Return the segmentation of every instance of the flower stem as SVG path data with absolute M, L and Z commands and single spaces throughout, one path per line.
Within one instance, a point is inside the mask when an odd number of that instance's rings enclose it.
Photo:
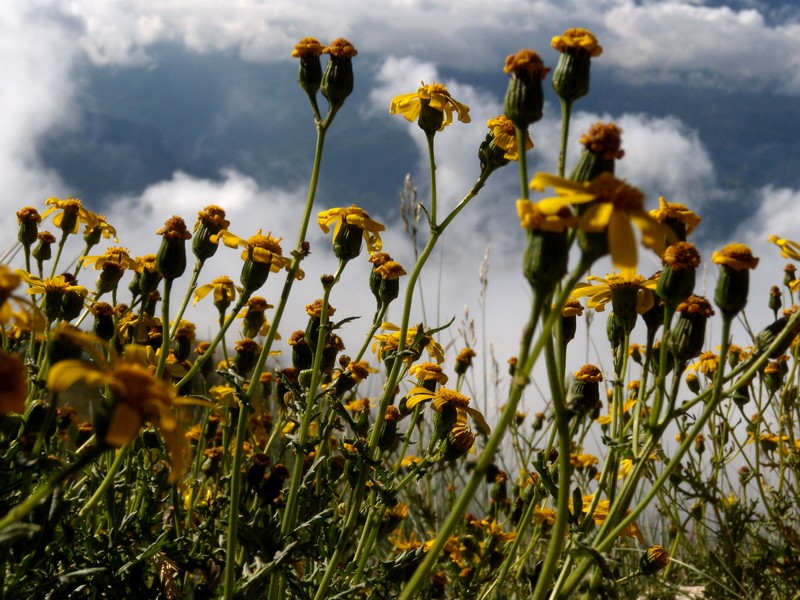
M 572 101 L 561 99 L 561 105 L 562 123 L 560 149 L 558 164 L 558 173 L 560 177 L 564 177 L 565 171 L 569 129 L 571 115 Z

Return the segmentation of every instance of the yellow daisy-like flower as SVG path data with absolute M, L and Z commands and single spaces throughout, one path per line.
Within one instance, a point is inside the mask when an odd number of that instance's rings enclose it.
M 602 525 L 608 516 L 610 508 L 610 504 L 609 500 L 599 500 L 595 507 L 592 517 L 593 522 L 597 525 Z M 643 543 L 643 536 L 635 522 L 631 522 L 622 532 L 619 536 L 626 537 L 635 538 Z M 594 494 L 582 496 L 582 512 L 587 513 L 594 499 Z M 629 513 L 630 509 L 626 511 Z
M 602 49 L 593 33 L 583 28 L 572 28 L 567 30 L 560 36 L 553 37 L 551 41 L 551 46 L 562 53 L 570 50 L 582 50 L 588 53 L 592 57 L 596 57 L 602 54 Z
M 87 223 L 84 229 L 84 236 L 97 236 L 93 239 L 97 240 L 101 237 L 107 239 L 114 238 L 115 243 L 119 242 L 116 230 L 112 225 L 108 223 L 103 215 L 95 214 L 95 221 L 93 224 Z
M 667 223 L 670 221 L 676 221 L 680 223 L 684 226 L 686 235 L 688 235 L 698 226 L 702 218 L 682 204 L 667 202 L 662 195 L 659 199 L 659 208 L 650 211 L 650 215 L 657 221 L 661 223 Z
M 63 275 L 58 275 L 54 277 L 45 279 L 36 276 L 21 270 L 17 270 L 16 274 L 29 285 L 28 294 L 34 295 L 45 294 L 59 293 L 63 294 L 68 292 L 72 293 L 76 293 L 84 297 L 88 296 L 88 289 L 82 286 L 69 283 L 69 280 Z
M 529 200 L 523 199 L 518 199 L 516 205 L 517 210 L 521 226 L 525 229 L 534 231 L 562 232 L 567 228 L 578 226 L 579 221 L 578 217 L 574 216 L 568 207 L 563 207 L 554 214 L 548 214 L 542 211 L 540 207 Z
M 716 372 L 719 365 L 719 355 L 718 355 L 711 351 L 707 351 L 700 355 L 698 361 L 688 366 L 688 368 L 699 371 L 710 378 L 712 378 Z
M 781 256 L 796 261 L 800 261 L 800 244 L 794 241 L 779 237 L 775 235 L 770 235 L 768 239 L 771 243 L 777 244 L 781 251 Z
M 286 257 L 282 256 L 282 249 L 280 245 L 281 238 L 273 238 L 270 231 L 267 235 L 262 235 L 260 228 L 256 234 L 247 239 L 240 238 L 226 230 L 222 230 L 215 236 L 210 236 L 213 243 L 221 239 L 226 246 L 233 248 L 240 247 L 245 249 L 241 255 L 242 260 L 252 259 L 255 263 L 270 264 L 270 272 L 277 272 L 284 268 L 288 270 L 291 260 Z
M 172 465 L 170 481 L 177 481 L 184 472 L 184 459 L 185 437 L 175 416 L 174 407 L 178 402 L 173 386 L 155 377 L 149 368 L 119 360 L 114 365 L 104 364 L 102 369 L 81 360 L 64 360 L 53 365 L 49 371 L 47 380 L 49 389 L 61 393 L 80 381 L 91 387 L 109 386 L 116 400 L 114 411 L 104 441 L 113 447 L 121 447 L 130 442 L 136 437 L 145 421 L 150 421 L 157 427 L 165 442 Z
M 657 285 L 657 280 L 653 278 L 646 279 L 640 275 L 635 275 L 630 279 L 620 274 L 612 273 L 603 278 L 595 276 L 588 276 L 586 280 L 600 283 L 596 285 L 585 283 L 578 283 L 572 293 L 572 297 L 579 298 L 590 296 L 586 306 L 599 312 L 603 311 L 607 303 L 613 299 L 614 290 L 624 287 L 637 289 L 637 304 L 636 309 L 638 314 L 642 314 L 651 308 L 655 302 L 653 293 Z
M 409 370 L 409 375 L 413 376 L 419 381 L 436 381 L 441 385 L 445 385 L 449 378 L 442 370 L 439 364 L 428 362 L 424 362 L 412 366 Z
M 415 387 L 408 392 L 407 408 L 412 409 L 418 404 L 432 400 L 431 405 L 434 411 L 439 412 L 446 406 L 452 407 L 469 415 L 473 418 L 481 429 L 488 434 L 490 429 L 483 415 L 476 409 L 469 407 L 470 398 L 454 390 L 442 387 L 433 392 L 421 387 Z
M 599 464 L 599 459 L 595 456 L 590 454 L 574 453 L 570 453 L 570 464 L 575 468 L 582 469 L 591 467 Z
M 215 305 L 221 302 L 232 302 L 236 297 L 237 291 L 241 294 L 242 288 L 234 284 L 230 278 L 226 276 L 222 276 L 213 280 L 211 283 L 200 286 L 194 291 L 194 305 L 213 291 L 213 297 Z
M 399 343 L 400 331 L 400 327 L 390 322 L 383 322 L 380 327 L 387 333 L 376 334 L 373 338 L 375 340 L 372 346 L 372 350 L 377 356 L 379 361 L 388 354 L 397 350 Z M 423 338 L 421 341 L 431 357 L 440 365 L 444 360 L 444 351 L 440 344 L 428 336 Z M 414 342 L 417 336 L 418 327 L 408 327 L 406 338 L 406 348 L 408 349 Z M 413 361 L 413 357 L 409 356 L 405 359 L 409 364 Z
M 450 94 L 444 85 L 435 82 L 429 85 L 421 81 L 421 86 L 416 92 L 397 96 L 391 101 L 390 114 L 401 114 L 410 122 L 418 121 L 423 104 L 443 114 L 443 118 L 439 131 L 452 122 L 454 112 L 460 122 L 467 123 L 471 121 L 469 114 L 469 107 L 456 101 Z
M 44 203 L 50 207 L 44 211 L 41 215 L 42 220 L 53 213 L 56 213 L 53 218 L 53 224 L 64 230 L 66 226 L 67 232 L 75 234 L 78 230 L 81 223 L 86 224 L 88 230 L 93 229 L 97 220 L 96 215 L 82 206 L 81 200 L 70 197 L 64 200 L 52 197 Z
M 333 208 L 319 213 L 317 218 L 319 226 L 326 235 L 334 225 L 332 237 L 334 244 L 344 223 L 363 230 L 363 236 L 370 254 L 381 250 L 382 244 L 379 233 L 385 230 L 385 226 L 378 222 L 371 219 L 365 211 L 355 205 L 345 208 Z
M 120 247 L 109 247 L 103 255 L 93 256 L 82 256 L 79 260 L 85 268 L 92 264 L 96 270 L 102 269 L 106 264 L 113 263 L 123 269 L 141 272 L 143 267 L 137 259 L 131 258 L 127 249 Z
M 488 120 L 487 125 L 494 137 L 493 141 L 495 145 L 505 151 L 504 158 L 510 160 L 519 160 L 518 147 L 516 137 L 516 128 L 514 124 L 505 114 L 494 117 Z M 525 151 L 532 149 L 534 145 L 527 131 L 525 131 Z
M 665 240 L 677 241 L 674 231 L 666 225 L 659 223 L 644 210 L 644 197 L 642 192 L 608 173 L 603 173 L 589 182 L 583 184 L 545 173 L 538 173 L 531 181 L 531 188 L 540 192 L 549 187 L 554 189 L 558 195 L 538 202 L 539 209 L 546 214 L 557 214 L 566 206 L 591 203 L 581 217 L 579 227 L 585 231 L 596 233 L 607 232 L 608 244 L 613 264 L 629 281 L 635 277 L 638 256 L 632 224 L 636 224 L 642 235 L 642 244 L 661 256 L 665 249 Z

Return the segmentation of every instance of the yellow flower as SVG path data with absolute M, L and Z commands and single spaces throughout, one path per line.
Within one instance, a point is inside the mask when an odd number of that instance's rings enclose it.
M 683 225 L 687 236 L 698 226 L 702 218 L 682 204 L 666 202 L 663 196 L 659 198 L 659 208 L 650 211 L 651 216 L 660 223 L 668 223 L 671 221 L 675 221 Z
M 535 523 L 539 524 L 543 524 L 545 523 L 552 526 L 555 523 L 556 515 L 555 511 L 547 507 L 543 507 L 535 506 L 533 512 L 532 519 Z
M 326 235 L 334 225 L 332 237 L 335 246 L 340 232 L 343 225 L 350 225 L 362 230 L 369 254 L 382 250 L 382 243 L 379 233 L 385 230 L 385 226 L 378 222 L 371 219 L 365 211 L 354 204 L 347 208 L 333 208 L 319 213 L 317 218 L 319 226 Z
M 318 57 L 323 53 L 324 47 L 322 46 L 317 38 L 309 37 L 304 37 L 295 46 L 291 54 L 291 56 L 295 58 Z
M 435 412 L 440 412 L 445 407 L 451 407 L 470 415 L 484 432 L 489 433 L 490 429 L 483 416 L 479 411 L 469 406 L 470 398 L 454 390 L 442 387 L 433 392 L 421 387 L 414 387 L 408 392 L 407 408 L 412 409 L 418 404 L 423 402 L 432 401 L 431 406 Z
M 69 197 L 65 200 L 61 200 L 57 198 L 51 197 L 44 203 L 49 206 L 41 216 L 42 220 L 56 211 L 60 211 L 53 218 L 53 224 L 65 231 L 69 233 L 77 233 L 81 223 L 85 223 L 88 230 L 93 229 L 97 220 L 96 215 L 83 207 L 79 199 Z
M 510 160 L 516 160 L 519 158 L 518 153 L 518 148 L 516 136 L 516 128 L 513 122 L 504 115 L 500 115 L 488 120 L 487 125 L 494 137 L 493 141 L 495 145 L 505 151 L 504 158 Z M 525 131 L 525 151 L 532 149 L 534 145 L 527 131 Z
M 791 240 L 780 238 L 775 235 L 770 235 L 768 239 L 769 241 L 778 245 L 781 250 L 781 256 L 796 261 L 800 261 L 800 244 Z
M 579 219 L 573 215 L 571 211 L 568 207 L 564 207 L 554 214 L 547 214 L 543 212 L 539 206 L 526 199 L 518 199 L 516 205 L 521 226 L 525 229 L 533 231 L 563 232 L 567 228 L 575 227 L 578 223 Z
M 600 282 L 597 286 L 586 283 L 578 283 L 572 293 L 574 298 L 590 297 L 587 303 L 587 308 L 593 308 L 599 312 L 603 311 L 606 304 L 613 299 L 614 290 L 625 287 L 637 289 L 637 303 L 636 310 L 639 315 L 652 308 L 654 301 L 653 293 L 657 284 L 657 280 L 652 278 L 646 279 L 640 275 L 635 275 L 629 279 L 622 275 L 613 273 L 603 278 L 589 275 L 586 280 Z
M 608 516 L 610 508 L 610 504 L 609 500 L 599 500 L 596 505 L 592 517 L 593 522 L 597 525 L 602 525 Z M 635 522 L 631 522 L 621 533 L 621 537 L 626 537 L 635 538 L 643 543 L 643 536 Z M 594 498 L 594 494 L 582 496 L 582 512 L 587 513 Z M 625 512 L 630 513 L 630 508 Z
M 28 293 L 32 295 L 58 293 L 63 294 L 69 292 L 76 293 L 84 297 L 88 294 L 88 289 L 82 286 L 69 283 L 69 280 L 63 275 L 58 275 L 52 278 L 44 279 L 33 275 L 22 270 L 17 270 L 16 273 L 23 280 L 29 284 Z
M 453 99 L 444 85 L 435 83 L 428 85 L 421 81 L 421 86 L 416 92 L 397 96 L 391 101 L 390 114 L 401 114 L 410 122 L 418 121 L 423 105 L 443 114 L 443 118 L 438 130 L 442 130 L 452 122 L 454 111 L 459 121 L 466 123 L 470 123 L 469 108 Z
M 98 214 L 94 214 L 95 220 L 93 224 L 87 223 L 84 229 L 84 238 L 88 241 L 97 242 L 101 237 L 107 239 L 114 238 L 115 243 L 118 243 L 117 233 L 115 228 L 107 222 L 105 216 Z
M 438 364 L 429 362 L 424 362 L 413 366 L 409 370 L 409 375 L 416 377 L 418 381 L 428 381 L 433 380 L 437 382 L 441 385 L 445 385 L 449 379 Z
M 195 290 L 194 294 L 195 298 L 194 303 L 196 305 L 198 301 L 206 297 L 209 293 L 213 291 L 214 304 L 223 303 L 229 303 L 235 300 L 237 291 L 241 294 L 242 288 L 234 284 L 230 278 L 226 276 L 222 276 L 213 280 L 211 283 L 200 286 Z
M 226 230 L 222 230 L 215 236 L 210 236 L 213 242 L 220 240 L 228 247 L 233 248 L 240 247 L 245 249 L 240 256 L 242 260 L 250 259 L 254 262 L 269 265 L 271 272 L 277 272 L 284 268 L 288 270 L 291 260 L 286 257 L 282 256 L 282 249 L 280 245 L 281 238 L 272 238 L 271 232 L 263 236 L 261 228 L 255 235 L 247 239 L 240 238 Z
M 372 346 L 372 352 L 375 353 L 379 361 L 385 356 L 397 350 L 399 343 L 399 337 L 400 327 L 390 322 L 383 322 L 380 327 L 387 333 L 376 334 L 373 338 L 375 341 Z M 439 343 L 429 336 L 419 336 L 422 338 L 417 342 L 420 347 L 411 348 L 417 337 L 418 327 L 409 327 L 406 336 L 406 348 L 421 352 L 422 348 L 426 349 L 431 357 L 440 365 L 444 359 L 444 351 Z M 409 356 L 405 359 L 408 364 L 414 361 L 414 356 Z
M 593 455 L 589 454 L 571 453 L 570 456 L 570 463 L 572 467 L 580 469 L 591 467 L 599 464 L 599 459 Z
M 569 205 L 591 203 L 581 217 L 579 227 L 585 231 L 596 233 L 607 232 L 608 244 L 613 264 L 629 281 L 635 277 L 637 261 L 636 241 L 632 225 L 636 225 L 642 233 L 642 244 L 661 256 L 665 249 L 665 240 L 677 241 L 674 231 L 666 225 L 659 223 L 644 210 L 644 196 L 639 190 L 607 173 L 603 173 L 589 182 L 583 184 L 545 173 L 539 173 L 531 180 L 531 189 L 541 191 L 550 186 L 558 195 L 541 201 L 537 204 L 543 213 L 552 215 Z
M 755 269 L 758 264 L 759 258 L 753 256 L 750 248 L 743 244 L 737 243 L 733 243 L 727 245 L 719 251 L 715 251 L 712 255 L 712 260 L 714 263 L 727 266 L 737 271 L 745 269 Z
M 96 270 L 102 269 L 107 264 L 112 263 L 119 266 L 119 268 L 141 272 L 143 267 L 137 259 L 131 258 L 127 249 L 120 247 L 109 247 L 103 255 L 95 256 L 82 256 L 79 260 L 85 268 L 92 264 Z
M 90 387 L 108 386 L 112 391 L 115 401 L 115 408 L 104 439 L 105 443 L 115 447 L 121 447 L 132 441 L 138 434 L 145 421 L 150 421 L 157 427 L 166 444 L 172 465 L 170 481 L 174 482 L 183 474 L 185 438 L 175 415 L 174 407 L 177 402 L 174 386 L 156 378 L 149 368 L 120 360 L 113 365 L 104 364 L 102 369 L 81 360 L 63 360 L 52 366 L 48 374 L 48 387 L 55 392 L 63 392 L 79 381 Z
M 560 36 L 553 37 L 551 41 L 551 46 L 555 49 L 562 53 L 571 50 L 582 50 L 588 53 L 592 57 L 596 57 L 602 54 L 603 49 L 598 43 L 597 39 L 590 31 L 580 28 L 572 28 L 567 30 Z
M 719 364 L 719 356 L 710 350 L 701 354 L 698 361 L 689 366 L 688 368 L 699 371 L 711 379 L 716 372 Z

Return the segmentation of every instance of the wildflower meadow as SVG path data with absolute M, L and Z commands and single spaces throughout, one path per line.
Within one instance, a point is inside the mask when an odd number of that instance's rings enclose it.
M 7 598 L 320 599 L 330 598 L 477 599 L 800 598 L 800 417 L 795 266 L 800 244 L 775 236 L 770 256 L 758 256 L 734 239 L 705 258 L 690 240 L 702 218 L 675 198 L 649 198 L 614 172 L 624 155 L 624 132 L 611 121 L 577 133 L 569 129 L 573 105 L 590 92 L 590 69 L 604 51 L 591 31 L 573 28 L 552 39 L 553 68 L 529 48 L 498 58 L 497 77 L 508 79 L 503 114 L 488 120 L 485 139 L 474 151 L 476 181 L 455 204 L 437 199 L 435 142 L 453 127 L 485 127 L 442 84 L 430 81 L 390 102 L 387 118 L 404 118 L 426 141 L 431 169 L 424 199 L 407 182 L 401 206 L 414 264 L 395 262 L 381 237 L 386 227 L 355 205 L 315 210 L 322 157 L 337 146 L 326 141 L 357 82 L 357 49 L 343 38 L 326 45 L 307 37 L 288 50 L 299 62 L 297 101 L 309 103 L 308 130 L 317 140 L 304 211 L 296 231 L 272 231 L 270 223 L 231 223 L 219 205 L 153 224 L 152 255 L 130 256 L 123 223 L 112 224 L 77 198 L 47 198 L 17 211 L 18 231 L 0 258 L 0 596 Z M 424 272 L 440 268 L 430 259 L 462 213 L 482 209 L 472 202 L 500 168 L 519 171 L 519 195 L 493 210 L 515 210 L 527 241 L 518 250 L 519 277 L 531 289 L 528 313 L 518 315 L 518 351 L 501 359 L 490 391 L 469 385 L 471 377 L 485 378 L 488 347 L 465 335 L 462 346 L 451 344 L 458 307 L 442 307 L 443 321 L 412 321 Z M 560 145 L 559 159 L 548 172 L 529 173 L 525 158 L 549 93 L 561 108 L 561 138 L 536 142 Z M 302 296 L 294 286 L 317 255 L 333 253 L 339 265 Z M 333 290 L 341 297 L 373 298 L 374 312 L 353 316 L 331 304 Z M 606 361 L 584 365 L 570 349 L 588 334 Z M 775 273 L 772 291 L 748 289 L 752 269 Z M 305 306 L 307 321 L 293 332 L 284 317 L 287 307 Z M 748 320 L 747 303 L 769 304 L 770 321 Z M 696 284 L 702 263 L 712 281 L 713 297 L 702 297 Z M 369 276 L 344 290 L 342 273 L 360 266 Z M 218 318 L 199 327 L 197 305 L 213 306 Z M 309 227 L 329 234 L 329 245 L 310 248 Z M 659 272 L 642 272 L 645 253 L 661 263 Z M 367 335 L 355 338 L 347 326 L 359 316 Z M 208 277 L 210 263 L 226 264 L 227 276 Z M 580 138 L 581 155 L 567 156 L 568 140 Z M 545 373 L 533 390 L 532 373 Z

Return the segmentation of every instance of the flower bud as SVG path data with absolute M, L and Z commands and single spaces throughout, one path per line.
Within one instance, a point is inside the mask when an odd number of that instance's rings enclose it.
M 156 257 L 156 267 L 159 273 L 166 279 L 171 281 L 181 276 L 186 268 L 187 261 L 186 256 L 185 243 L 191 236 L 183 219 L 176 215 L 166 221 L 165 225 L 155 233 L 162 236 L 162 242 Z
M 593 34 L 587 30 L 578 28 L 566 30 L 563 35 L 554 37 L 551 44 L 554 48 L 562 53 L 553 76 L 553 87 L 560 98 L 566 102 L 571 102 L 587 94 L 589 90 L 591 58 L 601 55 L 602 50 Z
M 113 336 L 115 331 L 113 316 L 113 307 L 109 304 L 105 302 L 97 302 L 92 306 L 91 311 L 95 318 L 93 329 L 93 333 L 99 338 L 108 342 Z
M 751 250 L 743 244 L 729 244 L 719 251 L 713 253 L 712 261 L 720 265 L 720 274 L 717 284 L 715 295 L 715 301 L 724 317 L 731 319 L 743 309 L 747 302 L 749 287 L 749 271 L 757 266 L 759 259 L 753 256 Z
M 567 409 L 571 415 L 575 415 L 580 416 L 592 410 L 600 402 L 599 391 L 599 384 L 603 379 L 600 369 L 593 365 L 585 365 L 569 379 L 567 394 Z
M 38 242 L 32 251 L 32 255 L 38 262 L 40 269 L 44 262 L 51 259 L 52 255 L 52 250 L 51 246 L 55 243 L 56 239 L 49 231 L 42 231 L 37 236 Z
M 261 350 L 261 345 L 251 339 L 243 339 L 237 341 L 234 346 L 235 352 L 234 364 L 238 373 L 244 377 L 252 370 L 256 363 Z
M 300 64 L 298 72 L 298 82 L 300 86 L 307 94 L 310 99 L 314 97 L 320 86 L 322 79 L 322 71 L 320 57 L 324 50 L 324 48 L 315 37 L 306 37 L 301 39 L 292 52 L 291 56 L 300 59 Z
M 36 209 L 32 207 L 25 207 L 16 213 L 19 227 L 18 232 L 18 239 L 23 246 L 28 248 L 37 240 L 38 234 L 38 227 L 41 222 L 41 217 Z
M 648 548 L 645 554 L 640 558 L 639 567 L 639 571 L 645 575 L 653 575 L 666 567 L 670 560 L 666 549 L 661 546 L 653 545 Z
M 570 176 L 571 180 L 582 183 L 590 181 L 602 173 L 609 173 L 613 175 L 615 171 L 615 160 L 622 158 L 625 154 L 621 147 L 621 129 L 614 123 L 604 123 L 598 122 L 591 126 L 587 133 L 580 138 L 579 142 L 585 146 Z
M 195 225 L 192 243 L 192 251 L 199 260 L 203 261 L 209 258 L 215 254 L 218 248 L 218 242 L 212 241 L 212 237 L 227 229 L 230 224 L 223 209 L 215 205 L 208 205 L 203 210 L 198 213 L 198 220 Z
M 339 38 L 324 48 L 322 52 L 330 56 L 326 69 L 321 79 L 320 90 L 328 101 L 332 110 L 338 110 L 352 91 L 354 86 L 354 79 L 351 59 L 357 55 L 356 49 L 345 38 Z
M 551 292 L 567 273 L 568 253 L 568 236 L 566 231 L 527 230 L 527 244 L 523 260 L 523 272 L 530 285 L 537 293 L 545 295 Z
M 704 298 L 692 294 L 685 301 L 678 305 L 677 310 L 679 316 L 672 331 L 671 344 L 670 348 L 677 361 L 682 364 L 690 359 L 700 355 L 705 340 L 706 322 L 714 313 L 710 303 Z
M 513 55 L 507 55 L 503 71 L 509 74 L 510 78 L 504 100 L 504 113 L 518 128 L 525 129 L 531 124 L 542 118 L 544 99 L 542 83 L 550 69 L 545 66 L 537 53 L 528 49 L 523 49 Z
M 667 248 L 662 258 L 664 268 L 659 277 L 656 292 L 666 305 L 673 310 L 692 293 L 695 285 L 695 278 L 696 270 L 700 263 L 701 258 L 699 253 L 693 244 L 686 242 L 677 242 Z

